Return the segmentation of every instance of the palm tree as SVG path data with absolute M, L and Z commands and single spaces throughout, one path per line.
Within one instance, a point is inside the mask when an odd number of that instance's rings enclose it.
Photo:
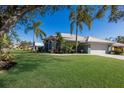
M 37 38 L 40 37 L 42 39 L 44 37 L 46 37 L 46 35 L 43 30 L 41 30 L 39 26 L 42 25 L 42 22 L 40 21 L 36 22 L 33 22 L 33 49 L 35 52 L 35 43 Z
M 61 45 L 63 41 L 63 38 L 60 32 L 56 32 L 57 45 L 56 46 L 57 52 L 60 52 L 61 48 Z
M 78 31 L 79 29 L 81 33 L 82 32 L 84 24 L 86 24 L 86 27 L 87 25 L 90 30 L 92 25 L 93 20 L 98 19 L 99 19 L 103 18 L 105 14 L 108 9 L 109 6 L 105 5 L 104 5 L 100 7 L 99 6 L 97 11 L 96 8 L 94 6 L 92 7 L 90 6 L 83 6 L 79 5 L 81 6 L 77 6 L 76 10 L 71 9 L 73 10 L 71 10 L 69 20 L 70 18 L 70 29 L 71 35 L 73 31 L 75 26 L 76 26 L 76 49 L 75 50 L 77 54 L 78 43 L 78 39 L 77 34 L 78 36 Z M 117 6 L 113 6 L 111 9 L 111 14 L 114 13 L 116 13 L 117 9 L 115 7 Z M 94 7 L 94 9 L 92 9 L 93 7 Z
M 71 10 L 70 17 L 69 16 L 70 20 L 70 30 L 71 34 L 72 34 L 74 26 L 76 26 L 76 49 L 75 50 L 77 54 L 78 42 L 78 35 L 77 37 L 78 33 L 78 31 L 79 29 L 82 33 L 83 28 L 83 24 L 86 24 L 90 30 L 92 23 L 92 19 L 90 14 L 88 13 L 86 8 L 84 7 L 86 6 L 78 6 L 76 10 L 77 11 Z
M 35 51 L 35 43 L 37 38 L 40 37 L 41 40 L 43 37 L 46 37 L 46 35 L 44 31 L 40 29 L 40 25 L 42 25 L 42 22 L 41 21 L 35 22 L 33 21 L 35 20 L 30 19 L 32 23 L 26 26 L 25 31 L 26 35 L 29 31 L 33 31 L 33 51 Z
M 2 37 L 0 39 L 0 47 L 1 47 L 4 46 L 2 47 L 7 46 L 8 47 L 11 43 L 11 37 L 6 33 L 4 33 Z
M 9 38 L 12 38 L 7 35 L 9 34 L 4 33 L 2 37 L 0 37 L 0 62 L 2 58 L 2 55 L 6 55 L 4 56 L 8 55 L 5 53 L 9 52 L 8 49 L 2 50 L 4 47 L 8 47 L 11 43 L 11 39 Z M 3 59 L 4 59 L 4 58 L 3 57 Z

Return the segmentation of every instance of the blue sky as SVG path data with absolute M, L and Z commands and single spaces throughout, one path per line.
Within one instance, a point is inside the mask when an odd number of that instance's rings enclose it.
M 107 18 L 106 16 L 105 18 L 104 18 L 100 20 L 95 20 L 93 23 L 91 30 L 90 30 L 84 25 L 82 33 L 79 33 L 79 35 L 84 36 L 91 36 L 103 39 L 111 37 L 115 37 L 120 35 L 123 36 L 124 36 L 124 22 L 122 21 L 118 21 L 118 23 L 108 23 Z M 50 16 L 40 17 L 37 13 L 37 20 L 41 20 L 43 23 L 44 24 L 39 27 L 47 34 L 47 36 L 55 34 L 57 32 L 66 33 L 70 33 L 70 29 L 69 16 L 69 11 L 65 9 L 66 10 L 59 11 L 54 14 L 55 15 Z M 32 40 L 33 36 L 33 32 L 31 31 L 27 34 L 24 33 L 23 29 L 19 29 L 18 34 L 21 40 L 33 41 Z M 39 39 L 38 41 L 40 41 Z

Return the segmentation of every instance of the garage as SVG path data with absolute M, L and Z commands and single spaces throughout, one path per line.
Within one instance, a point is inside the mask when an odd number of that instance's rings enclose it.
M 90 53 L 93 54 L 105 54 L 107 52 L 108 44 L 96 43 L 92 43 L 90 46 Z

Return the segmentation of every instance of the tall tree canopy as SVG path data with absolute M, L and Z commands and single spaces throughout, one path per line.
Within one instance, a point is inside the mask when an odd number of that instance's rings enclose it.
M 90 30 L 92 25 L 92 24 L 95 19 L 100 19 L 104 17 L 107 13 L 108 12 L 110 13 L 106 16 L 108 16 L 108 21 L 111 22 L 117 22 L 117 20 L 123 18 L 124 16 L 124 10 L 123 12 L 120 6 L 109 6 L 105 5 L 101 6 L 86 6 L 80 5 L 74 8 L 74 9 L 72 8 L 71 10 L 69 20 L 70 18 L 70 32 L 72 33 L 74 29 L 75 26 L 76 30 L 76 51 L 77 53 L 78 44 L 78 40 L 77 36 L 78 34 L 78 30 L 80 30 L 82 32 L 84 24 L 86 24 L 86 25 Z
M 21 6 L 0 6 L 0 35 L 1 35 L 6 32 L 10 31 L 11 27 L 12 29 L 18 22 L 22 23 L 21 22 L 25 23 L 27 20 L 26 16 L 24 15 L 29 14 L 34 15 L 36 11 L 40 13 L 43 16 L 47 14 L 51 14 L 61 9 L 66 8 L 73 8 L 73 6 L 52 6 L 46 5 L 48 6 L 43 5 L 41 6 L 35 5 L 29 6 L 31 5 L 25 5 Z M 111 22 L 116 22 L 120 19 L 124 18 L 124 6 L 108 6 L 109 10 L 112 10 L 110 11 L 109 20 Z M 104 6 L 97 6 L 95 10 L 97 10 L 100 12 L 96 15 L 98 15 L 98 17 L 104 16 L 104 12 L 103 11 L 105 10 Z
M 24 6 L 0 6 L 0 21 L 1 19 L 0 24 L 0 35 L 1 35 L 5 32 L 7 32 L 16 25 L 17 22 L 24 23 L 22 24 L 26 23 L 27 19 L 26 15 L 25 17 L 26 14 L 35 15 L 36 12 L 38 12 L 43 16 L 46 14 L 50 15 L 51 14 L 58 10 L 63 8 L 64 6 L 42 6 L 34 5 L 32 6 L 26 5 Z
M 124 36 L 117 36 L 115 39 L 116 42 L 120 43 L 124 43 Z

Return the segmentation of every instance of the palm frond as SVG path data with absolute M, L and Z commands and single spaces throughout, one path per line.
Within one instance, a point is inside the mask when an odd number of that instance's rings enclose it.
M 85 25 L 87 25 L 89 29 L 91 29 L 92 23 L 92 17 L 85 11 L 83 11 L 84 13 L 83 19 L 81 20 L 85 21 L 83 22 L 87 24 Z
M 40 21 L 36 22 L 34 22 L 33 25 L 34 28 L 40 27 L 39 26 L 43 23 Z
M 75 21 L 71 21 L 70 26 L 70 33 L 72 34 L 73 33 Z
M 115 21 L 116 23 L 117 19 L 116 21 L 117 16 L 119 13 L 118 14 L 119 10 L 118 12 L 118 6 L 116 5 L 112 5 L 111 8 L 111 12 L 109 20 L 109 22 Z
M 79 29 L 81 33 L 83 29 L 83 22 L 79 22 Z
M 71 10 L 69 18 L 70 22 L 70 33 L 72 34 L 74 29 L 74 25 L 76 21 L 76 15 L 74 10 Z
M 75 20 L 75 13 L 72 9 L 70 13 L 69 20 L 71 21 Z
M 80 15 L 83 9 L 81 5 L 80 4 L 77 8 L 77 14 Z
M 38 28 L 37 30 L 36 28 L 35 34 L 37 38 L 40 36 L 42 38 L 46 37 L 46 35 L 43 30 L 42 30 Z
M 6 33 L 5 32 L 2 38 L 2 43 L 6 45 L 9 45 L 11 41 L 10 40 L 10 39 Z
M 95 17 L 95 18 L 100 19 L 104 17 L 105 13 L 108 9 L 108 7 L 109 6 L 105 5 L 100 9 L 99 9 Z
M 56 36 L 58 41 L 60 42 L 63 41 L 63 38 L 60 32 L 56 32 Z

